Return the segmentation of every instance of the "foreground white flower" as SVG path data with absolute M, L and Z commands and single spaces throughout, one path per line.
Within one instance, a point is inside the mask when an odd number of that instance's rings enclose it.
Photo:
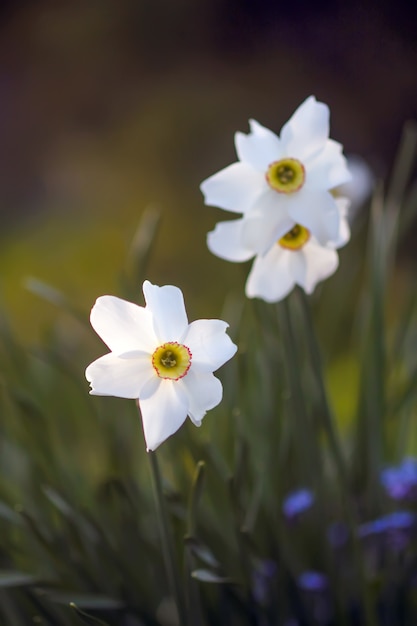
M 245 260 L 245 250 L 254 250 L 258 254 L 263 254 L 286 232 L 296 223 L 303 224 L 323 245 L 336 238 L 340 227 L 340 214 L 330 190 L 351 180 L 341 144 L 329 139 L 329 108 L 310 95 L 283 127 L 279 137 L 254 120 L 250 120 L 250 133 L 246 135 L 239 132 L 235 134 L 235 146 L 239 160 L 204 181 L 201 185 L 206 204 L 216 206 L 232 212 L 242 213 L 244 217 L 238 220 L 242 245 L 241 260 Z M 231 221 L 219 225 L 218 232 L 228 238 Z
M 98 298 L 92 310 L 90 319 L 93 328 L 112 351 L 88 365 L 85 378 L 91 383 L 91 394 L 138 399 L 141 413 L 147 450 L 154 450 L 166 439 L 178 430 L 188 416 L 197 427 L 208 410 L 218 405 L 222 398 L 222 384 L 212 373 L 234 355 L 237 349 L 225 332 L 228 326 L 225 321 L 204 319 L 188 323 L 182 292 L 179 288 L 172 286 L 156 286 L 145 280 L 143 286 L 146 308 L 112 296 L 103 296 Z

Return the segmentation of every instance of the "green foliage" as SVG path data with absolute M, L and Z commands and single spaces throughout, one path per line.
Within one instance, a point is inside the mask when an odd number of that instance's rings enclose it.
M 305 570 L 323 571 L 329 576 L 331 616 L 326 624 L 378 624 L 381 604 L 395 616 L 402 612 L 401 624 L 414 624 L 417 616 L 415 593 L 410 583 L 417 560 L 414 544 L 403 568 L 398 553 L 383 552 L 376 566 L 357 530 L 359 525 L 393 509 L 378 481 L 382 465 L 417 452 L 416 409 L 417 389 L 415 268 L 397 264 L 397 255 L 414 220 L 417 206 L 415 187 L 409 185 L 417 133 L 411 125 L 406 131 L 388 191 L 376 188 L 369 221 L 361 219 L 354 229 L 353 241 L 342 256 L 340 271 L 315 294 L 311 308 L 304 294 L 297 290 L 276 307 L 230 293 L 220 318 L 228 320 L 239 354 L 221 370 L 225 398 L 197 430 L 189 422 L 158 450 L 158 458 L 146 452 L 135 402 L 111 398 L 90 397 L 84 377 L 85 366 L 99 354 L 99 343 L 92 344 L 87 313 L 73 306 L 60 291 L 31 278 L 28 289 L 68 314 L 66 332 L 52 327 L 40 347 L 23 349 L 3 316 L 0 325 L 0 408 L 1 412 L 0 499 L 0 622 L 11 626 L 99 624 L 130 626 L 167 626 L 179 623 L 194 626 L 283 624 L 295 614 L 300 624 L 319 624 L 312 596 L 297 587 L 297 577 Z M 145 213 L 121 277 L 121 296 L 136 300 L 157 233 L 159 214 L 153 209 Z M 288 523 L 281 510 L 285 494 L 301 486 L 315 491 L 315 504 L 295 526 Z M 332 522 L 347 523 L 347 544 L 336 549 L 328 544 L 327 528 Z M 268 579 L 262 572 L 266 561 L 278 566 Z M 254 590 L 259 576 L 263 581 L 263 597 Z

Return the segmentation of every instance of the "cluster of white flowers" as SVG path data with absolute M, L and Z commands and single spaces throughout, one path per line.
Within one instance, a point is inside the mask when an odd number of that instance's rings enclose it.
M 336 189 L 351 179 L 341 145 L 329 138 L 329 108 L 311 96 L 305 100 L 282 129 L 279 137 L 256 121 L 250 120 L 250 134 L 235 133 L 235 146 L 239 160 L 204 181 L 201 188 L 207 204 L 243 215 L 238 219 L 219 223 L 208 236 L 208 247 L 214 254 L 229 261 L 240 262 L 255 258 L 246 285 L 246 296 L 259 297 L 269 302 L 281 300 L 298 284 L 308 293 L 312 292 L 318 282 L 328 277 L 338 268 L 338 256 L 336 250 L 348 241 L 350 234 L 347 219 L 349 199 L 338 196 Z
M 310 96 L 283 127 L 279 137 L 251 119 L 249 134 L 236 133 L 235 144 L 239 160 L 204 181 L 201 186 L 206 203 L 243 215 L 238 219 L 220 223 L 208 236 L 208 247 L 216 256 L 239 263 L 255 258 L 246 286 L 246 295 L 272 302 L 282 299 L 298 284 L 310 294 L 317 283 L 332 274 L 338 266 L 337 249 L 348 241 L 350 235 L 347 219 L 348 199 L 337 194 L 337 188 L 349 181 L 350 176 L 341 145 L 329 138 L 329 108 Z M 112 296 L 99 297 L 91 312 L 91 324 L 111 351 L 88 366 L 86 376 L 91 385 L 91 393 L 136 399 L 139 403 L 147 449 L 153 450 L 180 428 L 187 416 L 199 427 L 206 411 L 218 405 L 222 397 L 222 384 L 212 373 L 234 355 L 237 349 L 225 332 L 228 325 L 221 320 L 199 320 L 189 324 L 181 291 L 175 286 L 157 287 L 146 280 L 143 286 L 146 306 L 142 307 Z

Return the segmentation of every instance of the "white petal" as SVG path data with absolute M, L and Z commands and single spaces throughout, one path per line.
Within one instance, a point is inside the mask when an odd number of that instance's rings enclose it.
M 214 230 L 208 233 L 207 238 L 207 244 L 210 251 L 214 254 L 226 260 L 234 262 L 241 262 L 246 261 L 254 255 L 254 252 L 243 245 L 242 238 L 242 227 L 245 219 L 239 219 L 217 223 Z
M 347 158 L 349 171 L 352 177 L 350 181 L 342 185 L 337 191 L 338 195 L 347 196 L 351 201 L 351 206 L 349 214 L 349 221 L 352 221 L 357 212 L 362 206 L 370 195 L 375 181 L 373 173 L 366 162 L 359 156 L 352 155 Z
M 200 188 L 204 196 L 205 204 L 218 207 L 233 212 L 244 213 L 249 210 L 259 194 L 267 185 L 264 174 L 259 172 L 249 165 L 245 163 L 238 162 L 232 164 L 213 175 L 207 179 L 201 184 Z
M 152 284 L 146 280 L 143 285 L 143 290 L 147 306 L 147 310 L 151 311 L 155 333 L 160 344 L 169 341 L 178 341 L 186 331 L 188 325 L 188 321 L 184 303 L 183 295 L 180 289 L 174 286 L 168 285 L 160 287 Z
M 262 197 L 251 213 L 245 217 L 242 226 L 242 243 L 244 247 L 252 250 L 254 254 L 265 254 L 275 242 L 294 226 L 294 221 L 288 213 L 287 207 L 288 201 L 288 197 L 269 189 Z
M 284 249 L 276 243 L 265 256 L 258 256 L 255 260 L 248 278 L 246 285 L 246 295 L 250 298 L 257 297 L 269 302 L 275 302 L 284 298 L 293 289 L 295 282 L 292 276 L 289 264 L 289 257 L 293 252 Z
M 93 327 L 97 333 L 112 351 L 119 354 L 135 350 L 143 350 L 152 353 L 156 346 L 156 339 L 152 323 L 152 315 L 142 307 L 113 296 L 103 296 L 98 298 L 91 311 L 90 320 Z
M 250 165 L 260 172 L 265 173 L 271 163 L 282 158 L 283 152 L 280 140 L 277 135 L 254 120 L 250 120 L 250 125 L 251 131 L 247 135 L 240 132 L 235 133 L 235 145 L 238 156 L 241 161 Z
M 335 249 L 340 248 L 348 242 L 350 238 L 350 229 L 348 217 L 350 204 L 350 199 L 343 197 L 336 197 L 336 204 L 339 210 L 340 217 L 340 221 L 338 235 L 336 239 L 328 242 L 328 247 Z
M 303 256 L 303 276 L 298 271 L 296 281 L 308 294 L 313 292 L 317 283 L 325 279 L 334 273 L 339 265 L 338 256 L 336 251 L 328 248 L 323 247 L 313 240 L 310 240 L 298 254 Z
M 140 399 L 139 402 L 147 450 L 154 450 L 164 441 L 178 430 L 184 422 L 187 416 L 188 408 L 188 398 L 187 393 L 180 381 L 162 380 L 154 394 L 144 399 Z
M 189 405 L 188 414 L 190 418 L 196 426 L 200 426 L 201 422 L 207 411 L 215 407 L 221 402 L 223 391 L 221 382 L 211 373 L 199 372 L 191 368 L 188 374 L 182 379 L 187 392 Z
M 324 245 L 333 240 L 337 240 L 339 235 L 340 222 L 341 216 L 334 197 L 327 191 L 319 191 L 308 188 L 306 184 L 300 191 L 292 195 L 288 199 L 288 213 L 294 222 L 301 224 L 305 227 Z
M 309 158 L 323 148 L 329 135 L 329 108 L 324 104 L 316 101 L 315 96 L 309 96 L 298 108 L 287 123 L 283 127 L 281 131 L 280 136 L 283 145 L 287 156 L 297 158 L 303 161 Z
M 306 243 L 301 250 L 296 250 L 288 251 L 288 258 L 289 270 L 292 276 L 295 283 L 304 286 L 305 278 L 307 271 L 307 260 L 304 252 L 308 247 L 309 243 Z
M 140 356 L 128 354 L 121 357 L 110 353 L 99 358 L 88 366 L 85 373 L 87 379 L 91 385 L 91 395 L 113 396 L 125 398 L 135 399 L 139 398 L 142 389 L 149 380 L 156 377 L 155 373 L 152 367 L 150 355 L 146 354 Z
M 211 372 L 215 371 L 231 358 L 236 352 L 237 348 L 226 333 L 228 326 L 226 322 L 214 319 L 203 319 L 194 321 L 189 325 L 187 333 L 184 338 L 183 342 L 190 350 L 192 354 L 192 366 L 190 371 L 196 368 Z M 184 379 L 188 378 L 188 374 Z
M 347 161 L 342 152 L 342 145 L 332 140 L 328 140 L 324 148 L 313 158 L 304 163 L 306 168 L 306 176 L 309 186 L 319 189 L 323 189 L 328 190 L 350 181 L 352 177 L 349 171 Z

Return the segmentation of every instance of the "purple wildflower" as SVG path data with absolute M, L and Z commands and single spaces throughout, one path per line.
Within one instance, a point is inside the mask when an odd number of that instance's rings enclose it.
M 284 500 L 282 507 L 283 512 L 287 519 L 293 520 L 294 519 L 303 512 L 311 507 L 314 502 L 314 495 L 309 489 L 301 488 L 289 494 Z
M 412 457 L 407 457 L 397 466 L 386 467 L 380 474 L 380 480 L 388 495 L 395 500 L 412 499 L 417 497 L 417 459 Z
M 413 526 L 416 520 L 416 514 L 408 511 L 397 511 L 363 524 L 359 528 L 359 534 L 361 537 L 393 531 L 409 530 Z
M 310 570 L 304 572 L 298 577 L 297 582 L 298 586 L 302 589 L 306 591 L 322 591 L 326 589 L 328 584 L 327 576 L 317 571 Z

